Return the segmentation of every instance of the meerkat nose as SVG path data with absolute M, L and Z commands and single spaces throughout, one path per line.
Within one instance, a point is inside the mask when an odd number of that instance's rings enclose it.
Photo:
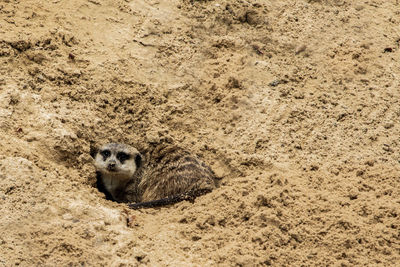
M 107 167 L 108 170 L 111 171 L 115 171 L 116 169 L 116 163 L 114 162 L 110 162 Z

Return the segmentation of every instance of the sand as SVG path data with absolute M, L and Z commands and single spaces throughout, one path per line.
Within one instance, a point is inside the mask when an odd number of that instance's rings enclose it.
M 273 1 L 216 0 L 212 1 L 178 0 L 69 0 L 36 1 L 4 0 L 0 5 L 0 266 L 372 266 L 396 266 L 400 261 L 400 59 L 400 5 L 396 0 L 352 1 L 317 0 Z M 108 201 L 95 187 L 95 175 L 90 150 L 106 142 L 123 142 L 143 148 L 152 143 L 170 139 L 203 158 L 221 179 L 220 188 L 191 202 L 185 202 L 159 209 L 129 210 L 126 205 Z

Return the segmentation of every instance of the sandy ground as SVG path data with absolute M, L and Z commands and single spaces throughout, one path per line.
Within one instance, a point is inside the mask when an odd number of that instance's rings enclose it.
M 395 0 L 353 1 L 316 0 L 274 1 L 216 0 L 212 1 L 178 0 L 76 0 L 64 1 L 2 0 L 0 7 L 0 266 L 261 266 L 394 266 L 400 262 L 400 47 L 400 6 Z M 196 200 L 194 204 L 183 202 L 170 207 L 137 211 L 130 210 L 124 205 L 105 200 L 94 186 L 95 178 L 90 149 L 108 141 L 123 142 L 141 147 L 168 138 L 189 149 L 210 164 L 222 181 L 217 190 Z

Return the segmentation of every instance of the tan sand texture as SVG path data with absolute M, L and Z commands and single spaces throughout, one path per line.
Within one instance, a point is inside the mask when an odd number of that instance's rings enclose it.
M 400 4 L 393 0 L 298 0 L 274 1 L 216 0 L 212 1 L 178 0 L 1 0 L 0 8 L 0 266 L 373 266 L 399 266 L 400 260 Z M 127 143 L 142 148 L 168 138 L 205 159 L 222 180 L 219 188 L 191 203 L 187 201 L 159 209 L 129 210 L 126 205 L 107 201 L 95 187 L 95 176 L 90 151 L 93 147 L 110 141 Z

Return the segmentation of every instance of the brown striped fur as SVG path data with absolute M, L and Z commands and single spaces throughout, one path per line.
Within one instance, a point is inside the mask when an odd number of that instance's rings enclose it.
M 170 145 L 161 145 L 157 146 L 154 150 L 149 153 L 150 160 L 144 168 L 140 176 L 137 178 L 139 182 L 138 189 L 141 195 L 141 202 L 144 202 L 168 197 L 191 191 L 195 189 L 214 189 L 215 185 L 215 176 L 212 170 L 199 159 L 188 152 L 176 146 Z

